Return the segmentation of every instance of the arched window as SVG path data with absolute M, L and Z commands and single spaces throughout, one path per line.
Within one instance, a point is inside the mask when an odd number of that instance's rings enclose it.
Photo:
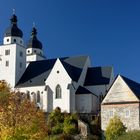
M 31 93 L 32 99 L 32 101 L 36 103 L 36 96 L 35 92 L 33 92 Z
M 37 91 L 37 103 L 40 103 L 40 91 Z
M 30 92 L 28 90 L 26 94 L 27 95 L 27 99 L 30 100 Z
M 60 85 L 57 85 L 55 90 L 56 90 L 55 94 L 55 98 L 58 99 L 62 98 L 61 92 L 62 92 Z

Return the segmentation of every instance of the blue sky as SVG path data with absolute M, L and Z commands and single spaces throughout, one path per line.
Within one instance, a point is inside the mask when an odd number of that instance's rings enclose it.
M 138 82 L 140 82 L 140 28 L 140 0 L 0 0 L 0 41 L 2 45 L 3 34 L 5 30 L 9 24 L 9 19 L 12 14 L 12 9 L 15 8 L 18 19 L 18 25 L 22 30 L 24 34 L 24 38 L 25 44 L 29 38 L 33 22 L 36 22 L 36 27 L 38 31 L 38 39 L 42 42 L 46 56 L 50 58 L 65 56 L 82 55 L 89 55 L 92 61 L 92 66 L 105 66 L 111 65 L 114 67 L 115 75 L 119 73 Z

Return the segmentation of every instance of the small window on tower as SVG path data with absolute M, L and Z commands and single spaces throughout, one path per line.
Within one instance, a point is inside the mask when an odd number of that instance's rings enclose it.
M 9 61 L 6 61 L 5 66 L 8 67 L 9 65 Z
M 22 68 L 22 62 L 20 62 L 20 68 Z
M 16 43 L 16 39 L 14 39 L 14 43 Z
M 24 52 L 20 51 L 20 57 L 23 57 L 23 53 Z
M 28 53 L 30 53 L 30 50 L 28 50 Z
M 10 55 L 10 50 L 5 50 L 5 55 Z
M 34 53 L 36 53 L 36 50 L 34 50 Z
M 9 39 L 7 39 L 7 42 L 9 42 Z

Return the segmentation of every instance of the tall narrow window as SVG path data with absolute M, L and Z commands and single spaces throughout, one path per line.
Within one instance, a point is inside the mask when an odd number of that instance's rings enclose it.
M 20 67 L 21 69 L 22 67 L 22 63 L 21 61 L 19 65 Z
M 6 61 L 5 66 L 8 67 L 9 65 L 9 61 Z
M 37 103 L 40 103 L 40 91 L 37 91 Z
M 125 117 L 127 117 L 125 118 L 130 117 L 130 110 L 126 110 L 125 113 Z
M 61 92 L 62 92 L 60 85 L 57 85 L 56 88 L 55 98 L 58 99 L 62 98 Z
M 113 110 L 110 110 L 109 113 L 109 117 L 113 117 L 114 113 Z
M 23 57 L 23 53 L 24 52 L 20 51 L 20 57 Z
M 28 90 L 26 94 L 27 94 L 27 99 L 30 100 L 30 92 Z

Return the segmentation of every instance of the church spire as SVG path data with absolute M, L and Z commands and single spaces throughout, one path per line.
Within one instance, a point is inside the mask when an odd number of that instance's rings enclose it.
M 42 44 L 37 38 L 37 29 L 36 29 L 34 24 L 33 23 L 33 28 L 32 28 L 30 40 L 27 42 L 27 48 L 32 48 L 41 49 L 42 51 Z
M 13 8 L 13 14 L 11 18 L 10 17 L 11 24 L 5 31 L 5 32 L 4 36 L 7 37 L 13 36 L 22 38 L 23 35 L 22 31 L 18 28 L 17 23 L 18 19 L 17 21 L 17 16 L 15 15 L 15 11 Z

